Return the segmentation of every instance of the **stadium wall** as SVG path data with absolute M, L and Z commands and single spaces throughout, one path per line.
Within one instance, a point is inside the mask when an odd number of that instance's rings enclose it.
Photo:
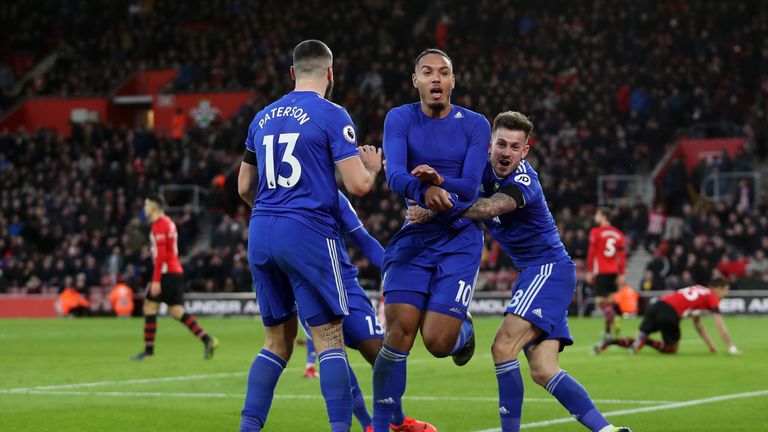
M 52 129 L 67 137 L 71 136 L 71 122 L 97 121 L 106 124 L 135 126 L 137 110 L 147 110 L 151 105 L 128 105 L 116 104 L 105 98 L 39 98 L 25 101 L 16 109 L 0 120 L 0 130 L 18 131 L 22 127 L 28 131 L 33 131 L 41 128 Z M 161 135 L 169 135 L 176 109 L 181 107 L 188 119 L 188 126 L 205 128 L 215 123 L 227 120 L 238 112 L 242 106 L 255 95 L 251 92 L 220 92 L 216 93 L 188 93 L 151 95 L 154 125 L 155 131 Z
M 248 316 L 258 314 L 258 306 L 254 293 L 188 293 L 185 300 L 185 309 L 190 313 L 197 315 Z M 728 298 L 722 299 L 720 308 L 724 315 L 768 315 L 768 291 L 731 291 Z M 474 316 L 502 316 L 510 299 L 510 292 L 479 292 L 474 295 L 470 309 Z M 646 292 L 642 294 L 649 302 L 653 302 L 660 296 L 673 291 L 659 291 L 651 293 Z M 379 294 L 370 292 L 369 296 L 374 305 L 374 309 L 378 309 Z M 576 308 L 571 308 L 570 314 L 575 315 Z M 160 311 L 164 313 L 165 308 Z

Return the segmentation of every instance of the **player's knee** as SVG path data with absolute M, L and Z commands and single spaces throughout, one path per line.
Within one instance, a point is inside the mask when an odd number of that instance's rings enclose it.
M 491 347 L 492 356 L 495 362 L 498 363 L 511 360 L 517 357 L 520 349 L 516 345 L 514 340 L 510 339 L 504 335 L 497 335 Z
M 532 380 L 540 386 L 545 387 L 553 376 L 558 373 L 558 369 L 542 365 L 530 364 L 530 371 Z
M 150 301 L 145 301 L 143 305 L 143 312 L 145 316 L 150 315 L 156 315 L 158 311 L 158 304 Z
M 662 351 L 662 353 L 669 354 L 673 354 L 677 352 L 678 348 L 678 343 L 673 343 L 675 344 L 667 344 Z
M 185 310 L 183 306 L 177 305 L 175 305 L 170 307 L 168 311 L 171 316 L 176 319 L 179 320 L 181 319 L 185 312 Z
M 400 351 L 410 351 L 415 339 L 416 333 L 408 330 L 397 323 L 391 321 L 388 325 L 384 343 Z M 426 343 L 426 335 L 425 337 L 425 345 Z
M 293 353 L 294 346 L 293 341 L 287 341 L 282 338 L 269 338 L 269 337 L 265 340 L 264 349 L 269 351 L 287 361 L 290 359 Z
M 438 358 L 446 357 L 450 355 L 455 345 L 455 340 L 452 341 L 442 335 L 432 334 L 424 334 L 424 342 L 425 346 L 432 355 Z

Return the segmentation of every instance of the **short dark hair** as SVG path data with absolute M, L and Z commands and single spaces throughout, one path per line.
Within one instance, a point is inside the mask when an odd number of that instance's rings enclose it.
M 513 131 L 518 130 L 523 131 L 528 139 L 530 137 L 534 126 L 530 119 L 520 112 L 514 111 L 507 111 L 501 113 L 496 116 L 493 123 L 492 132 L 495 132 L 497 129 L 502 128 L 508 129 Z
M 606 206 L 601 206 L 597 207 L 596 211 L 602 214 L 607 218 L 610 220 L 612 214 L 612 210 L 610 207 Z
M 728 286 L 729 284 L 726 280 L 720 277 L 718 277 L 711 280 L 709 286 L 710 284 L 710 288 L 724 288 Z
M 294 71 L 298 74 L 309 74 L 316 73 L 328 67 L 332 64 L 333 56 L 331 50 L 326 44 L 319 40 L 313 39 L 301 41 L 294 49 L 293 52 L 293 63 Z
M 162 194 L 156 193 L 152 193 L 146 196 L 146 200 L 150 201 L 154 203 L 161 209 L 165 209 L 166 205 L 166 201 Z
M 418 68 L 418 65 L 421 59 L 427 55 L 432 54 L 436 54 L 444 57 L 449 63 L 452 67 L 453 63 L 450 57 L 443 51 L 439 49 L 435 48 L 430 48 L 421 52 L 416 58 L 414 64 L 414 69 Z

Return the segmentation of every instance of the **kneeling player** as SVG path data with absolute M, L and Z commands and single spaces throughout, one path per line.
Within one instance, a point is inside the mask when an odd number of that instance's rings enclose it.
M 726 281 L 722 279 L 715 279 L 710 284 L 710 288 L 699 285 L 683 288 L 671 294 L 663 296 L 647 310 L 636 338 L 607 338 L 596 345 L 595 352 L 599 353 L 605 350 L 609 345 L 617 345 L 627 348 L 632 355 L 636 353 L 647 344 L 662 353 L 669 354 L 676 353 L 681 336 L 680 325 L 680 320 L 685 317 L 692 316 L 694 325 L 698 333 L 707 345 L 711 353 L 717 353 L 718 349 L 700 322 L 700 314 L 705 311 L 711 311 L 719 334 L 731 354 L 741 354 L 732 342 L 719 309 L 719 301 L 728 294 L 729 287 Z M 649 335 L 657 331 L 661 332 L 662 341 L 650 339 Z
M 484 173 L 480 199 L 462 215 L 472 219 L 483 220 L 490 232 L 520 271 L 511 300 L 492 347 L 499 389 L 499 408 L 502 432 L 516 432 L 520 430 L 523 396 L 523 384 L 517 355 L 523 350 L 529 363 L 533 380 L 547 390 L 581 423 L 593 432 L 630 432 L 629 428 L 612 426 L 601 414 L 583 387 L 558 366 L 558 352 L 573 342 L 568 328 L 567 309 L 575 292 L 576 282 L 575 265 L 566 251 L 559 237 L 557 228 L 547 205 L 537 174 L 531 165 L 524 160 L 529 150 L 528 140 L 534 125 L 520 112 L 503 112 L 494 119 L 491 140 L 491 160 Z M 427 210 L 411 207 L 407 216 L 410 221 L 417 223 Z

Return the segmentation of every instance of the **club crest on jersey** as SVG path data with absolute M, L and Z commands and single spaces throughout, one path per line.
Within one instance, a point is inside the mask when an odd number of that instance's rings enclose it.
M 514 177 L 514 181 L 522 184 L 526 186 L 530 186 L 531 184 L 531 178 L 526 174 L 519 174 Z
M 343 128 L 343 135 L 345 139 L 349 142 L 354 144 L 355 142 L 355 137 L 356 139 L 355 132 L 353 126 L 349 125 L 348 125 Z

